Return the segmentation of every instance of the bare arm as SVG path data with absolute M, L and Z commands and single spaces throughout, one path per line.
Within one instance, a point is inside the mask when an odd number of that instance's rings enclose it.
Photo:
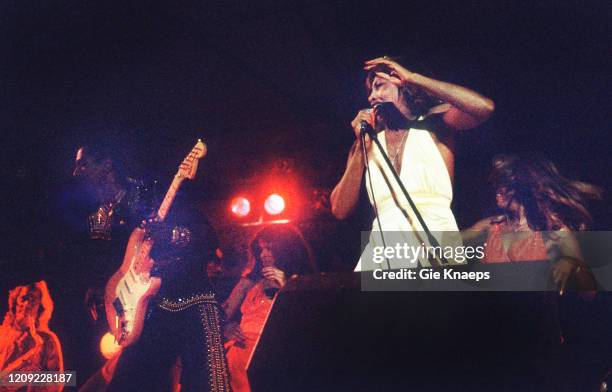
M 578 241 L 574 235 L 568 228 L 564 227 L 559 231 L 549 234 L 545 238 L 546 249 L 551 259 L 556 260 L 551 269 L 553 281 L 557 284 L 561 294 L 563 294 L 568 280 L 572 274 L 575 274 L 577 289 L 583 291 L 595 290 L 596 283 L 583 258 Z
M 491 99 L 487 98 L 476 92 L 467 88 L 457 85 L 432 79 L 425 76 L 413 73 L 412 84 L 421 88 L 451 105 L 445 113 L 443 118 L 445 123 L 450 127 L 458 130 L 475 128 L 488 119 L 494 110 L 494 103 Z
M 364 170 L 364 164 L 363 147 L 361 139 L 361 124 L 364 120 L 372 125 L 371 113 L 368 109 L 359 111 L 351 123 L 356 139 L 350 150 L 346 168 L 342 177 L 332 192 L 330 198 L 332 214 L 338 219 L 346 219 L 354 209 L 358 202 L 362 178 Z M 371 148 L 371 139 L 366 134 L 365 139 L 365 147 L 368 152 Z
M 375 72 L 377 76 L 386 79 L 399 86 L 409 85 L 413 85 L 450 104 L 450 108 L 445 113 L 443 118 L 445 123 L 450 127 L 454 129 L 461 130 L 474 128 L 488 119 L 494 110 L 495 106 L 492 100 L 468 88 L 450 83 L 437 80 L 409 71 L 394 61 L 386 58 L 379 58 L 366 62 L 365 70 L 369 70 L 378 65 L 383 64 L 391 69 L 390 74 L 379 72 Z
M 486 234 L 489 231 L 493 217 L 489 217 L 481 220 L 477 222 L 473 225 L 466 229 L 461 231 L 461 235 L 464 243 L 470 243 L 475 241 Z
M 227 320 L 231 320 L 235 315 L 237 311 L 241 305 L 248 292 L 254 285 L 249 279 L 245 278 L 241 278 L 233 289 L 229 296 L 226 300 L 222 305 L 222 309 L 224 310 Z
M 361 150 L 361 142 L 357 139 L 350 150 L 346 168 L 342 177 L 333 190 L 330 197 L 331 207 L 332 214 L 338 219 L 346 219 L 354 209 L 359 199 L 359 195 L 364 167 L 364 162 L 363 153 Z

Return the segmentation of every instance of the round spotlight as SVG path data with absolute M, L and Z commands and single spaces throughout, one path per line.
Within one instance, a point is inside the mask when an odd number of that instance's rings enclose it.
M 271 194 L 265 199 L 264 207 L 267 213 L 271 215 L 277 215 L 283 212 L 285 208 L 285 202 L 282 196 L 275 194 Z
M 243 217 L 247 216 L 250 212 L 250 208 L 251 209 L 249 200 L 243 197 L 235 197 L 231 202 L 231 209 L 232 213 L 239 217 Z
M 113 335 L 107 332 L 107 333 L 103 335 L 100 341 L 99 348 L 100 346 L 100 351 L 104 358 L 109 359 L 113 357 L 117 353 L 121 350 L 121 346 L 117 344 Z

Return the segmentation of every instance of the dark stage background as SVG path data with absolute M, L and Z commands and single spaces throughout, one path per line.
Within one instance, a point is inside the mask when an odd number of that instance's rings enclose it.
M 197 137 L 202 137 L 210 147 L 196 182 L 191 185 L 192 201 L 208 211 L 227 208 L 227 201 L 243 184 L 253 184 L 278 160 L 288 163 L 307 191 L 332 189 L 342 172 L 353 135 L 349 125 L 357 110 L 366 107 L 362 62 L 381 55 L 402 56 L 407 67 L 433 77 L 469 87 L 495 100 L 497 112 L 481 127 L 461 134 L 457 153 L 454 210 L 461 228 L 493 212 L 493 193 L 485 181 L 492 156 L 505 152 L 538 151 L 555 161 L 564 174 L 611 189 L 610 124 L 610 7 L 607 1 L 483 1 L 479 2 L 401 1 L 352 2 L 339 0 L 288 2 L 267 1 L 170 2 L 4 1 L 0 7 L 0 102 L 2 205 L 2 245 L 0 251 L 1 299 L 12 286 L 40 278 L 49 278 L 52 292 L 70 283 L 61 281 L 61 267 L 50 267 L 61 221 L 63 192 L 69 183 L 75 149 L 81 144 L 101 141 L 114 147 L 130 172 L 142 178 L 168 180 Z M 368 227 L 365 218 L 357 216 L 346 222 L 335 222 L 323 207 L 304 224 L 315 244 L 321 269 L 352 269 L 359 249 L 359 229 Z M 612 215 L 607 201 L 593 205 L 596 229 L 612 228 Z M 234 254 L 226 235 L 233 232 L 228 222 L 213 219 L 228 255 Z

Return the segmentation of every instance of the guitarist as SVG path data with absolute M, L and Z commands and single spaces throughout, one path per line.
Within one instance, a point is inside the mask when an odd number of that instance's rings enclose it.
M 74 368 L 81 374 L 87 377 L 100 368 L 103 362 L 99 357 L 91 354 L 99 351 L 98 344 L 101 337 L 108 329 L 103 306 L 104 288 L 107 282 L 122 260 L 130 233 L 152 210 L 155 199 L 155 191 L 150 187 L 145 186 L 143 182 L 127 176 L 119 159 L 115 159 L 119 152 L 104 142 L 97 142 L 88 146 L 83 146 L 77 149 L 72 173 L 75 180 L 75 189 L 62 196 L 62 210 L 67 212 L 63 216 L 70 233 L 70 239 L 66 259 L 71 261 L 63 271 L 63 280 L 71 283 L 63 287 L 62 294 L 67 304 L 66 309 L 73 309 L 71 317 L 66 320 L 70 323 L 71 338 L 66 348 L 67 358 L 74 359 Z
M 148 221 L 145 226 L 156 242 L 151 255 L 155 262 L 153 275 L 161 277 L 162 285 L 158 294 L 150 302 L 142 334 L 137 342 L 123 350 L 108 389 L 112 391 L 135 390 L 170 390 L 170 369 L 179 357 L 182 364 L 181 384 L 182 390 L 223 391 L 229 390 L 225 360 L 221 344 L 218 309 L 206 271 L 207 262 L 215 259 L 214 251 L 217 247 L 217 239 L 213 229 L 204 215 L 186 208 L 180 194 L 163 225 Z M 97 206 L 88 217 L 89 236 L 92 242 L 98 243 L 96 249 L 105 245 L 113 250 L 101 254 L 112 259 L 101 260 L 96 268 L 102 276 L 101 288 L 117 268 L 122 258 L 130 231 L 160 203 L 142 183 L 120 175 L 117 164 L 111 157 L 111 151 L 99 146 L 95 148 L 80 148 L 77 152 L 74 175 L 82 180 Z M 104 311 L 98 310 L 98 316 L 103 317 Z
M 229 391 L 229 382 L 221 339 L 219 313 L 213 290 L 206 272 L 207 263 L 214 259 L 217 242 L 214 231 L 205 216 L 197 211 L 189 209 L 179 196 L 175 202 L 168 217 L 163 224 L 147 221 L 144 227 L 153 238 L 155 244 L 151 255 L 156 263 L 152 274 L 161 278 L 162 284 L 159 293 L 150 302 L 142 333 L 138 341 L 124 349 L 118 361 L 114 375 L 108 387 L 108 391 L 155 390 L 170 390 L 170 370 L 179 357 L 182 365 L 180 382 L 182 391 Z M 101 201 L 110 197 L 109 207 L 120 206 L 123 199 L 116 200 L 113 205 L 112 196 L 118 188 L 121 195 L 111 158 L 96 159 L 87 153 L 87 149 L 83 149 L 77 156 L 75 174 L 84 178 L 91 188 Z M 128 198 L 123 208 L 128 211 L 133 211 L 132 216 L 143 210 L 130 203 Z M 113 261 L 112 268 L 118 267 Z M 109 217 L 115 217 L 114 211 Z
M 171 386 L 168 377 L 174 363 L 178 357 L 182 365 L 180 381 L 182 391 L 229 391 L 229 380 L 221 340 L 220 317 L 212 286 L 209 281 L 206 269 L 207 262 L 213 259 L 216 239 L 214 231 L 203 214 L 185 207 L 181 200 L 176 200 L 169 217 L 163 225 L 148 223 L 146 227 L 155 240 L 152 256 L 156 264 L 152 274 L 161 277 L 162 283 L 159 293 L 150 303 L 142 334 L 135 344 L 125 348 L 118 363 L 115 375 L 109 386 L 109 391 L 137 390 L 170 390 Z

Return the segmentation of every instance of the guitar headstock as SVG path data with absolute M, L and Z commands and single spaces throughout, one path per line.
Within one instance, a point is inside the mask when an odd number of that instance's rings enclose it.
M 180 165 L 177 174 L 178 178 L 186 178 L 192 180 L 194 179 L 197 171 L 199 160 L 205 156 L 207 152 L 207 148 L 204 142 L 199 138 L 195 145 Z

